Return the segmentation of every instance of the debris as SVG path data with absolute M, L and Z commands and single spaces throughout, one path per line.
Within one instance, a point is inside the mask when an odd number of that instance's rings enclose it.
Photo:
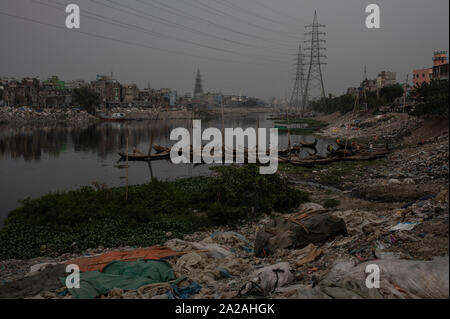
M 31 297 L 46 291 L 53 291 L 63 286 L 60 281 L 59 278 L 67 275 L 66 270 L 66 265 L 62 264 L 50 265 L 43 270 L 35 274 L 16 281 L 8 282 L 1 286 L 0 293 L 0 299 L 21 298 Z
M 319 283 L 321 292 L 333 298 L 366 298 L 375 299 L 386 298 L 415 299 L 420 298 L 445 299 L 449 299 L 449 258 L 448 257 L 437 257 L 431 261 L 406 260 L 392 259 L 376 260 L 363 263 L 353 267 L 352 264 L 347 262 L 342 265 L 334 265 L 341 270 L 339 271 L 332 269 L 325 279 Z M 366 268 L 369 264 L 378 266 L 381 274 L 379 288 L 373 289 L 367 287 L 366 282 L 367 275 Z M 345 269 L 344 273 L 341 269 Z
M 415 226 L 419 224 L 420 223 L 410 222 L 402 222 L 404 223 L 400 223 L 390 228 L 390 231 L 404 230 L 408 231 L 413 230 Z
M 289 283 L 293 281 L 294 277 L 291 273 L 289 263 L 283 262 L 271 266 L 265 267 L 261 269 L 255 270 L 250 276 L 250 283 L 246 285 L 244 290 L 241 291 L 241 294 L 246 294 L 246 290 L 253 286 L 251 284 L 256 284 L 266 295 L 274 291 L 278 288 L 284 286 Z
M 302 258 L 295 263 L 296 266 L 300 266 L 315 260 L 318 257 L 323 254 L 323 250 L 313 244 L 309 244 L 309 245 L 302 249 L 301 253 L 306 256 Z
M 347 230 L 343 219 L 321 211 L 316 211 L 303 214 L 301 210 L 299 213 L 292 215 L 287 218 L 281 217 L 275 219 L 266 224 L 264 228 L 257 233 L 255 244 L 255 256 L 266 256 L 272 254 L 279 249 L 292 248 L 302 248 L 311 243 L 323 242 L 330 238 L 339 234 L 347 235 Z
M 169 257 L 181 254 L 169 248 L 157 246 L 153 246 L 148 248 L 143 248 L 127 251 L 113 251 L 103 254 L 99 256 L 91 257 L 83 257 L 67 261 L 66 264 L 77 264 L 81 272 L 84 272 L 97 270 L 102 271 L 104 267 L 113 261 L 125 261 L 148 260 L 152 259 L 157 260 L 168 257 Z
M 69 290 L 74 299 L 92 299 L 98 296 L 106 293 L 115 288 L 119 288 L 125 290 L 135 290 L 143 286 L 151 284 L 173 281 L 176 279 L 173 271 L 171 267 L 167 262 L 159 260 L 142 260 L 129 262 L 119 261 L 110 262 L 102 271 L 89 271 L 80 273 L 80 288 L 70 288 Z M 65 282 L 65 278 L 62 278 L 62 282 Z

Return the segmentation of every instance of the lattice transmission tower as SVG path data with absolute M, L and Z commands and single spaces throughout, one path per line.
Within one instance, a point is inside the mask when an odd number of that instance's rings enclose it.
M 294 110 L 295 112 L 304 111 L 303 97 L 304 93 L 305 84 L 304 65 L 304 58 L 302 49 L 300 43 L 295 66 L 296 72 L 294 85 L 290 101 L 290 108 Z
M 326 26 L 318 23 L 317 13 L 315 10 L 313 23 L 304 27 L 308 30 L 311 29 L 311 31 L 305 32 L 305 36 L 311 38 L 304 41 L 305 43 L 309 43 L 310 47 L 305 47 L 305 54 L 309 59 L 309 67 L 307 73 L 304 95 L 303 96 L 303 104 L 306 108 L 311 102 L 325 97 L 325 92 L 321 66 L 327 64 L 322 61 L 322 58 L 326 58 L 326 55 L 322 53 L 327 49 L 321 45 L 327 41 L 321 39 L 326 33 L 320 30 Z
M 204 92 L 203 91 L 202 79 L 201 76 L 200 71 L 198 68 L 195 83 L 193 98 L 194 100 L 198 101 L 202 99 L 203 97 Z

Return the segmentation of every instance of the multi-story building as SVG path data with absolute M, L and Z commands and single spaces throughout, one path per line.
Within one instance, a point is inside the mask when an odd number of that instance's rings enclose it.
M 65 82 L 61 80 L 56 76 L 52 76 L 47 80 L 43 81 L 39 91 L 39 105 L 46 108 L 54 108 L 65 107 L 69 106 L 72 102 L 72 91 L 65 86 Z
M 449 71 L 449 64 L 447 56 L 447 51 L 437 51 L 435 52 L 434 53 L 433 62 L 432 75 L 433 79 L 443 80 L 447 80 L 449 79 L 448 75 Z
M 139 89 L 138 89 L 136 84 L 131 84 L 127 85 L 123 85 L 122 88 L 122 101 L 128 103 L 135 101 L 139 99 Z
M 15 79 L 4 79 L 0 80 L 0 85 L 2 88 L 0 94 L 1 105 L 8 106 L 13 106 L 17 105 L 26 106 L 39 106 L 39 101 L 40 81 L 36 78 L 25 78 L 19 81 Z
M 396 80 L 396 72 L 384 71 L 383 71 L 378 74 L 376 82 L 377 88 L 378 89 L 380 89 L 384 87 L 393 85 L 397 83 Z
M 366 79 L 362 81 L 360 87 L 367 92 L 376 92 L 378 88 L 377 87 L 377 80 L 373 79 L 367 79 L 366 77 Z
M 423 69 L 417 69 L 413 70 L 413 85 L 416 86 L 420 86 L 424 83 L 428 83 L 431 81 L 433 70 L 432 68 L 425 68 Z
M 121 103 L 121 87 L 120 83 L 111 76 L 101 75 L 97 75 L 96 80 L 91 83 L 91 88 L 101 96 L 102 100 L 105 104 L 117 103 Z
M 88 83 L 83 80 L 74 80 L 72 81 L 66 81 L 65 84 L 65 88 L 70 90 L 79 89 L 85 87 L 89 87 L 89 83 Z
M 435 51 L 433 57 L 433 66 L 429 68 L 417 69 L 413 70 L 413 82 L 414 86 L 420 86 L 424 83 L 429 83 L 433 79 L 448 80 L 448 60 L 446 51 Z

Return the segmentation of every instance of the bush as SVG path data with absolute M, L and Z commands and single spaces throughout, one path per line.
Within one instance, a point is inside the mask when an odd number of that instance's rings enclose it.
M 415 86 L 412 95 L 416 103 L 410 114 L 413 115 L 426 118 L 448 118 L 449 114 L 449 81 L 444 81 L 434 80 L 429 83 L 424 82 L 421 86 Z
M 277 175 L 260 175 L 256 165 L 247 165 L 242 167 L 230 166 L 215 167 L 216 176 L 187 178 L 174 181 L 159 181 L 154 179 L 149 184 L 129 186 L 128 200 L 125 200 L 125 188 L 95 189 L 91 187 L 84 187 L 73 191 L 49 194 L 37 199 L 23 201 L 21 207 L 10 213 L 0 234 L 0 259 L 21 258 L 32 258 L 38 256 L 53 256 L 68 252 L 80 252 L 88 248 L 126 246 L 146 246 L 161 243 L 168 239 L 164 234 L 170 230 L 175 237 L 196 231 L 204 230 L 217 225 L 236 225 L 245 220 L 250 220 L 273 210 L 287 212 L 308 200 L 307 195 L 295 189 L 289 187 L 286 180 Z

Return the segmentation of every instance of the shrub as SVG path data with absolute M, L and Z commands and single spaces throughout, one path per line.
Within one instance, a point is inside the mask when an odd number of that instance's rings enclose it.
M 145 246 L 162 243 L 166 240 L 165 233 L 170 231 L 176 236 L 203 230 L 216 225 L 235 225 L 244 220 L 250 220 L 273 210 L 288 212 L 308 199 L 306 194 L 290 187 L 286 180 L 277 175 L 260 175 L 256 165 L 246 165 L 241 167 L 233 166 L 223 166 L 215 168 L 217 175 L 210 177 L 196 177 L 171 181 L 159 181 L 154 179 L 149 184 L 129 186 L 128 200 L 125 200 L 125 188 L 96 189 L 91 187 L 85 187 L 68 192 L 52 193 L 36 199 L 22 201 L 22 206 L 10 213 L 0 234 L 0 259 L 21 258 L 31 258 L 44 255 L 51 256 L 69 252 L 80 252 L 86 249 L 100 246 L 113 247 L 128 245 L 137 246 Z

